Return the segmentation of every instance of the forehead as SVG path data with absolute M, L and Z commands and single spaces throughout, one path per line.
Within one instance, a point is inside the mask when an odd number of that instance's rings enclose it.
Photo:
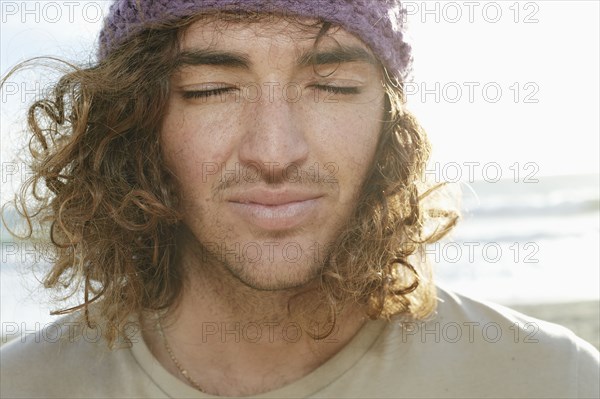
M 250 51 L 254 48 L 269 46 L 269 51 L 279 47 L 300 52 L 308 47 L 314 47 L 317 40 L 319 48 L 345 47 L 362 48 L 375 60 L 375 56 L 364 42 L 339 26 L 333 26 L 320 35 L 323 23 L 314 19 L 295 17 L 287 17 L 270 14 L 260 15 L 241 15 L 215 16 L 211 15 L 201 16 L 180 33 L 180 50 L 184 51 L 192 49 L 216 49 L 225 48 Z

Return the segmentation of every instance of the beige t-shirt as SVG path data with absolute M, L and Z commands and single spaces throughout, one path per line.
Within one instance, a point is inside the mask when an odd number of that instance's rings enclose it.
M 450 397 L 503 397 L 599 397 L 599 355 L 596 349 L 563 327 L 528 317 L 501 306 L 483 303 L 439 289 L 438 313 L 425 323 L 368 322 L 340 352 L 308 375 L 282 388 L 257 396 L 267 398 L 310 397 L 338 398 L 355 397 L 381 398 Z M 190 387 L 164 369 L 155 359 L 142 339 L 134 339 L 133 347 L 110 351 L 93 329 L 76 336 L 73 318 L 67 317 L 38 334 L 6 344 L 1 351 L 1 397 L 114 398 L 194 398 L 211 397 Z

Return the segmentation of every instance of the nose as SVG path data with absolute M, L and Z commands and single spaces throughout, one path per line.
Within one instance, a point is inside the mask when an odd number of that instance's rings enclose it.
M 279 180 L 282 172 L 291 165 L 299 167 L 306 162 L 309 152 L 309 148 L 305 135 L 306 122 L 302 116 L 302 102 L 294 102 L 284 95 L 276 94 L 271 96 L 262 96 L 258 101 L 247 105 L 246 110 L 248 116 L 243 138 L 239 150 L 239 159 L 242 164 L 260 168 L 264 176 L 268 176 L 269 180 Z

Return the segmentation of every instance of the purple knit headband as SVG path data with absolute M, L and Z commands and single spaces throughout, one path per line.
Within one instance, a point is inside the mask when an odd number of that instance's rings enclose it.
M 106 58 L 114 49 L 144 28 L 157 24 L 176 20 L 197 14 L 219 10 L 279 14 L 321 19 L 341 26 L 349 32 L 361 38 L 372 50 L 389 70 L 390 74 L 402 79 L 407 74 L 411 60 L 411 48 L 403 39 L 403 14 L 399 0 L 115 0 L 111 6 L 99 38 L 99 59 Z

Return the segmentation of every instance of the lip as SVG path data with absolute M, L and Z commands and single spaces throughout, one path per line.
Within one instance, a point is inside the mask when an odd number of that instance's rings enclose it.
M 230 196 L 225 200 L 235 214 L 249 223 L 264 230 L 286 230 L 300 226 L 317 213 L 322 194 L 299 190 L 270 190 L 259 188 L 244 191 Z

